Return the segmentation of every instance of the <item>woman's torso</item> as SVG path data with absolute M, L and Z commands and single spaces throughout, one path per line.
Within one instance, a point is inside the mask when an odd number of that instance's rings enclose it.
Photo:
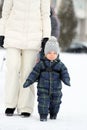
M 7 21 L 5 33 L 5 46 L 8 47 L 10 46 L 19 48 L 21 47 L 23 49 L 39 49 L 40 45 L 40 43 L 42 36 L 42 26 L 40 5 L 41 0 L 13 0 L 13 6 Z

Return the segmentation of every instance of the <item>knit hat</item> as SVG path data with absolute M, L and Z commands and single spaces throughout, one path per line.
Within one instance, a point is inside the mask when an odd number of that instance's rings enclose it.
M 53 51 L 57 53 L 57 55 L 58 55 L 60 51 L 59 44 L 57 41 L 57 39 L 53 36 L 50 37 L 50 38 L 46 43 L 44 52 L 46 56 L 49 52 Z

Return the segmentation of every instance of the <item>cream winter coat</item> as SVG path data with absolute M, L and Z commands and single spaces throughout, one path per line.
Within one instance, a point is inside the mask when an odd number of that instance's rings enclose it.
M 4 35 L 5 36 L 4 45 L 5 48 L 10 47 L 12 47 L 22 49 L 36 49 L 36 50 L 40 48 L 41 40 L 42 38 L 46 37 L 50 37 L 51 33 L 50 13 L 50 0 L 5 0 L 4 3 L 2 13 L 2 18 L 0 20 L 0 35 Z

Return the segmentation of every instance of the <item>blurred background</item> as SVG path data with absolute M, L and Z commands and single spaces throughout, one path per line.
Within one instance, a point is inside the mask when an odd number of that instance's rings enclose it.
M 55 12 L 56 12 L 58 17 L 60 21 L 60 34 L 59 41 L 61 48 L 62 51 L 71 52 L 86 52 L 87 54 L 87 12 L 86 14 L 87 10 L 87 0 L 51 0 L 51 3 L 54 8 L 55 8 Z M 71 45 L 72 44 L 74 45 Z
M 60 44 L 61 49 L 62 53 L 63 51 L 68 52 L 77 52 L 75 53 L 80 52 L 80 53 L 84 52 L 87 53 L 87 12 L 86 14 L 87 10 L 87 0 L 51 0 L 51 4 L 52 8 L 54 8 L 56 14 L 60 22 L 60 34 L 58 40 Z M 2 14 L 2 9 L 4 0 L 0 0 L 0 18 Z M 71 45 L 72 43 L 73 45 L 73 46 Z

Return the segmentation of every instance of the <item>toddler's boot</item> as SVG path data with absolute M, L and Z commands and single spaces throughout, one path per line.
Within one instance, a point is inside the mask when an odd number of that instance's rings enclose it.
M 40 121 L 47 121 L 47 114 L 41 114 L 40 117 Z
M 56 119 L 57 118 L 57 114 L 52 114 L 51 112 L 50 117 L 50 119 Z

